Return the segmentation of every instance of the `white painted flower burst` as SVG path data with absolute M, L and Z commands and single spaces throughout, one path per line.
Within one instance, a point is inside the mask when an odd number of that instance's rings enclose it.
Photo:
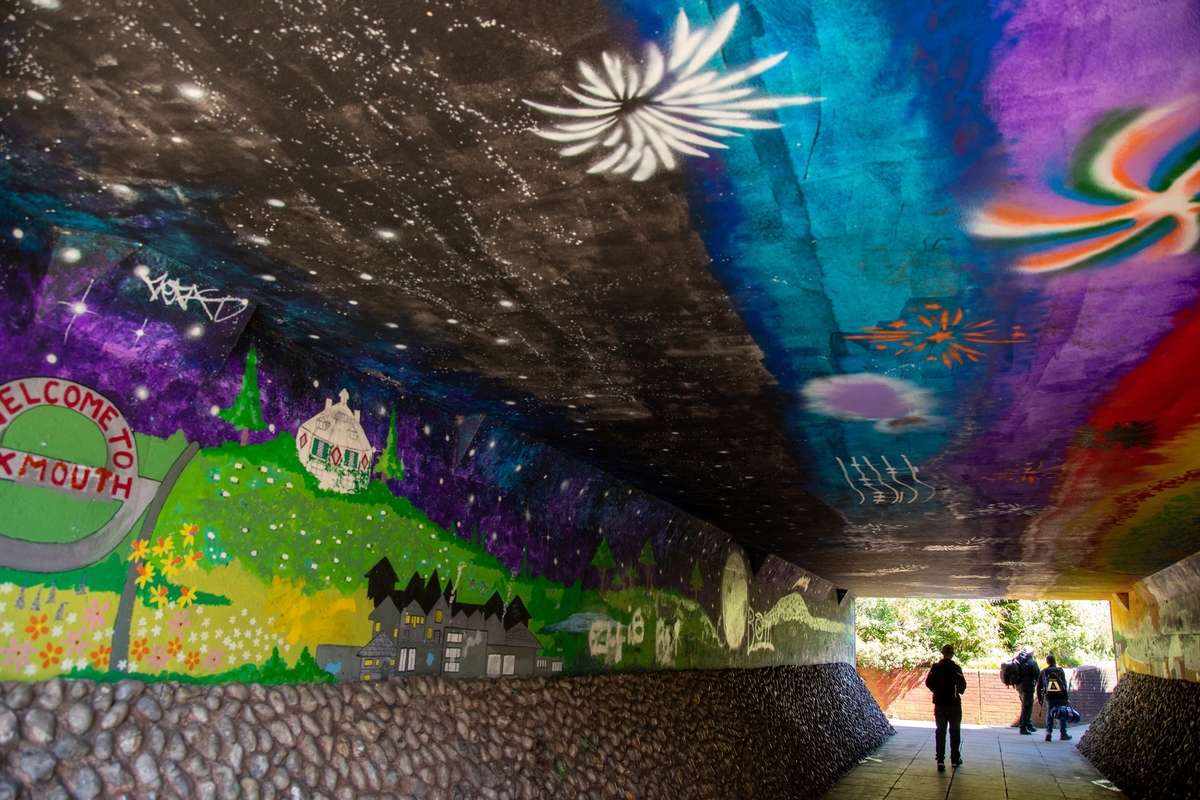
M 546 113 L 582 120 L 562 123 L 534 132 L 547 139 L 568 144 L 560 154 L 572 157 L 600 147 L 610 151 L 588 169 L 588 173 L 624 173 L 634 169 L 632 180 L 646 181 L 660 168 L 675 169 L 675 153 L 708 157 L 703 148 L 728 149 L 718 138 L 741 136 L 733 129 L 768 129 L 781 127 L 778 123 L 754 118 L 750 112 L 815 103 L 825 98 L 805 96 L 781 97 L 754 96 L 757 89 L 738 85 L 772 68 L 787 56 L 785 51 L 731 72 L 702 69 L 726 42 L 737 21 L 741 6 L 735 4 L 722 15 L 713 27 L 692 31 L 684 11 L 679 12 L 668 58 L 653 44 L 648 44 L 643 65 L 607 52 L 602 54 L 603 72 L 580 60 L 581 92 L 564 85 L 564 90 L 582 104 L 573 108 L 546 105 L 528 100 L 523 102 Z

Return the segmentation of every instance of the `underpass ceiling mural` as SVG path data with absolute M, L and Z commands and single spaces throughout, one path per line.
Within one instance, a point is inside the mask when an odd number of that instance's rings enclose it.
M 97 348 L 131 366 L 120 405 L 149 401 L 207 414 L 208 398 L 184 387 L 227 368 L 247 330 L 286 344 L 295 356 L 339 364 L 470 420 L 499 419 L 725 530 L 755 552 L 771 552 L 863 595 L 1090 595 L 1117 590 L 1200 549 L 1195 364 L 1200 286 L 1200 11 L 1194 3 L 1046 2 L 692 2 L 158 2 L 25 0 L 5 19 L 3 94 L 4 380 L 69 372 Z

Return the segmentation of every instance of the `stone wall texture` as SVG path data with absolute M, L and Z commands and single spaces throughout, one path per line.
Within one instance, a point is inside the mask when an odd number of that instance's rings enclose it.
M 860 667 L 858 672 L 884 713 L 890 718 L 912 720 L 932 719 L 931 694 L 923 684 L 928 670 L 903 670 L 885 671 Z M 1019 696 L 1015 689 L 1006 686 L 1000 681 L 999 670 L 967 670 L 963 671 L 969 687 L 963 697 L 964 722 L 997 726 L 1016 726 L 1021 709 Z M 1091 722 L 1109 700 L 1117 681 L 1115 665 L 1108 664 L 1101 667 L 1087 666 L 1066 669 L 1071 706 L 1080 713 L 1083 722 Z M 1039 727 L 1045 724 L 1045 708 L 1034 704 L 1033 723 Z
M 56 679 L 37 684 L 5 683 L 0 708 L 0 798 L 178 797 L 316 800 L 320 798 L 510 798 L 814 798 L 894 731 L 851 666 L 832 664 L 747 670 L 671 672 L 502 681 L 425 678 L 344 685 L 193 685 L 126 680 L 111 685 Z
M 1167 679 L 1130 672 L 1123 675 L 1111 701 L 1097 717 L 1078 744 L 1079 750 L 1129 797 L 1141 800 L 1200 797 L 1200 685 L 1179 679 Z

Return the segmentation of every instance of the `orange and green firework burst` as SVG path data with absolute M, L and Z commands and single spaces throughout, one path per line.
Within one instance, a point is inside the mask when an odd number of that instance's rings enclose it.
M 1015 264 L 1018 270 L 1037 274 L 1107 263 L 1144 251 L 1154 255 L 1181 255 L 1195 248 L 1200 238 L 1200 98 L 1190 98 L 1161 108 L 1114 111 L 1099 122 L 1083 139 L 1074 152 L 1068 176 L 1071 189 L 1085 201 L 1069 200 L 1071 210 L 1063 213 L 1012 202 L 999 202 L 975 214 L 968 224 L 971 232 L 981 238 L 1007 241 L 1027 248 Z

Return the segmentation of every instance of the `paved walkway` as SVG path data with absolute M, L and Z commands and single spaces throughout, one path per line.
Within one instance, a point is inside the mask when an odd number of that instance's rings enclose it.
M 963 725 L 962 767 L 941 773 L 936 772 L 934 724 L 891 720 L 898 733 L 847 774 L 821 800 L 931 800 L 935 798 L 974 800 L 1032 800 L 1101 798 L 1107 800 L 1123 797 L 1122 793 L 1106 787 L 1107 782 L 1074 746 L 1087 726 L 1071 728 L 1074 741 L 1044 741 L 1043 731 L 1030 736 L 1019 735 L 1016 729 Z

